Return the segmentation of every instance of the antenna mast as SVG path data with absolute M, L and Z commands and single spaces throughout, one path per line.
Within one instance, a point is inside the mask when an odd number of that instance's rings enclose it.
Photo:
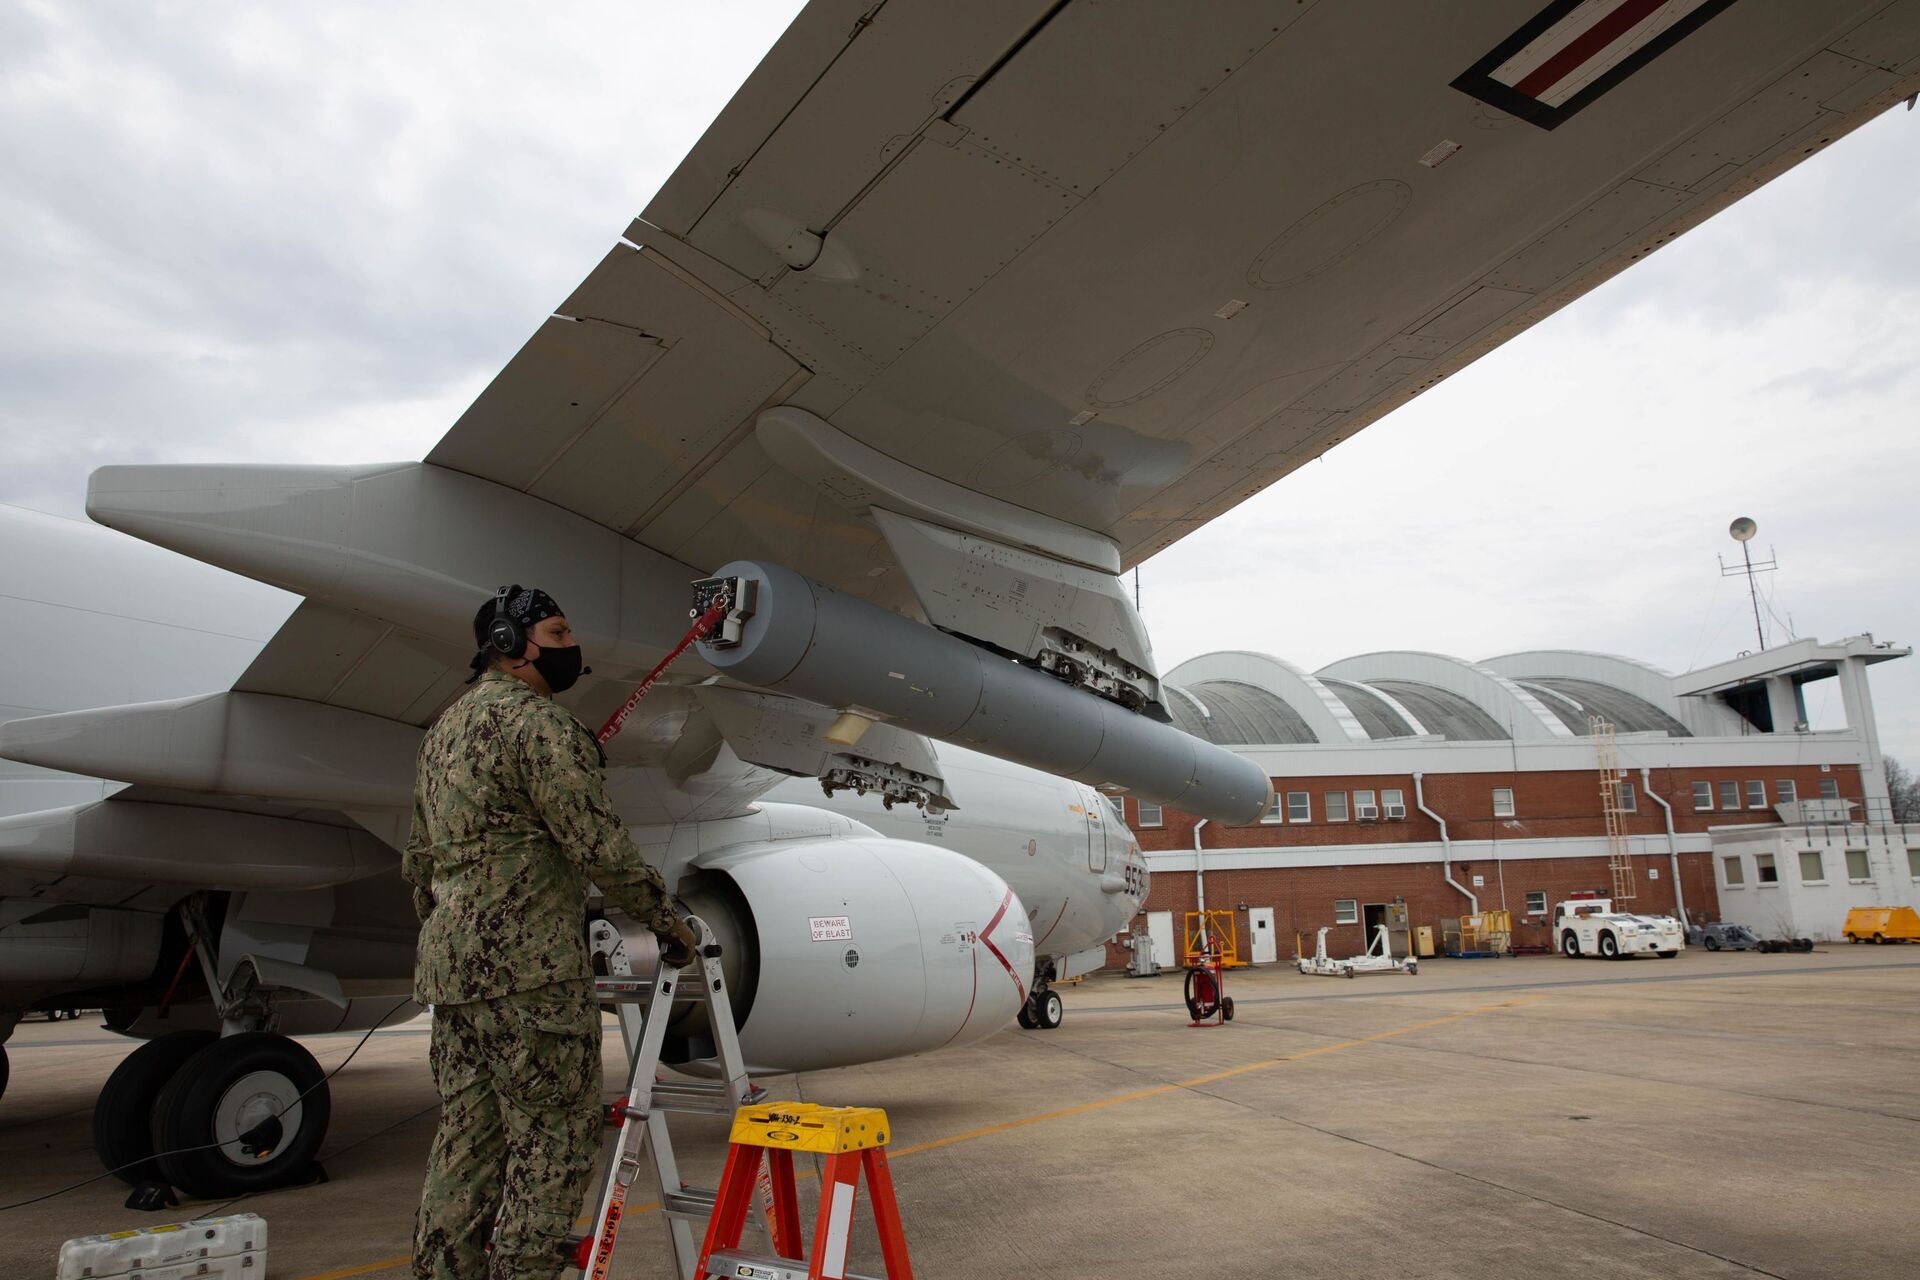
M 1757 532 L 1757 524 L 1752 518 L 1742 516 L 1732 521 L 1729 527 L 1729 535 L 1742 545 L 1743 564 L 1730 566 L 1718 556 L 1722 577 L 1744 575 L 1748 581 L 1751 604 L 1759 649 L 1765 650 L 1766 643 L 1757 592 L 1756 573 L 1771 572 L 1777 568 L 1777 559 L 1769 548 L 1769 559 L 1759 562 L 1752 561 L 1749 543 Z

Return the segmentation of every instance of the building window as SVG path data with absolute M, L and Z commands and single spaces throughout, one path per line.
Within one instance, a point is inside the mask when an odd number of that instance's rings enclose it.
M 1375 791 L 1370 790 L 1355 790 L 1353 794 L 1355 819 L 1363 821 L 1377 820 L 1378 812 L 1375 801 Z
M 1403 819 L 1407 816 L 1403 791 L 1399 789 L 1384 789 L 1381 793 L 1383 816 L 1388 819 Z
M 1823 799 L 1839 799 L 1840 796 L 1837 779 L 1829 777 L 1824 777 L 1819 780 L 1819 796 Z
M 1803 883 L 1825 883 L 1824 865 L 1821 853 L 1815 850 L 1807 850 L 1799 853 L 1800 872 Z
M 1776 779 L 1775 784 L 1776 794 L 1780 803 L 1795 803 L 1797 799 L 1796 782 L 1792 779 Z
M 1283 809 L 1284 795 L 1276 791 L 1271 797 L 1269 805 L 1262 818 L 1262 823 L 1279 823 L 1284 821 Z
M 1774 855 L 1769 853 L 1755 855 L 1756 875 L 1757 883 L 1761 885 L 1770 885 L 1779 883 L 1779 878 Z
M 1138 826 L 1145 828 L 1156 828 L 1162 826 L 1163 820 L 1163 805 L 1142 801 L 1137 801 Z
M 1349 817 L 1348 806 L 1348 794 L 1344 791 L 1332 791 L 1326 793 L 1324 798 L 1325 812 L 1325 820 L 1330 823 L 1347 821 Z
M 1492 816 L 1497 817 L 1513 817 L 1515 813 L 1513 789 L 1509 787 L 1497 787 L 1492 789 Z
M 1747 809 L 1763 809 L 1767 807 L 1765 783 L 1761 780 L 1749 780 L 1744 783 Z
M 1725 884 L 1729 887 L 1740 887 L 1744 885 L 1744 879 L 1741 860 L 1738 855 L 1722 857 Z
M 1712 784 L 1708 782 L 1692 782 L 1693 805 L 1696 812 L 1712 811 L 1713 807 L 1713 793 Z
M 1527 891 L 1526 896 L 1526 915 L 1545 915 L 1547 910 L 1547 891 Z
M 1867 881 L 1871 879 L 1871 871 L 1869 865 L 1867 851 L 1863 849 L 1848 849 L 1845 854 L 1848 876 L 1851 881 Z
M 1617 809 L 1623 813 L 1637 813 L 1637 793 L 1631 782 L 1621 781 L 1615 784 Z
M 1910 876 L 1913 880 L 1920 881 L 1920 849 L 1908 849 L 1907 854 L 1910 872 Z
M 1300 791 L 1287 793 L 1287 821 L 1294 823 L 1307 823 L 1311 821 L 1311 798 L 1308 792 Z
M 1719 808 L 1726 811 L 1738 811 L 1741 806 L 1741 796 L 1739 783 L 1733 781 L 1721 781 L 1718 785 Z
M 1355 924 L 1359 922 L 1357 900 L 1349 899 L 1340 899 L 1334 901 L 1334 924 Z

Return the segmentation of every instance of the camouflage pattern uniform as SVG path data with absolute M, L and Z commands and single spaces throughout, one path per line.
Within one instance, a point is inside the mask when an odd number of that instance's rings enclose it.
M 551 1280 L 565 1263 L 564 1241 L 580 1208 L 600 1139 L 601 1037 L 584 928 L 589 882 L 642 926 L 663 934 L 676 919 L 658 871 L 646 865 L 604 793 L 601 752 L 591 733 L 573 715 L 507 672 L 488 672 L 443 714 L 425 736 L 419 760 L 413 829 L 402 867 L 421 919 L 415 999 L 435 1005 L 430 1060 L 442 1110 L 417 1220 L 413 1274 L 421 1280 Z M 490 1264 L 483 1247 L 494 1236 Z

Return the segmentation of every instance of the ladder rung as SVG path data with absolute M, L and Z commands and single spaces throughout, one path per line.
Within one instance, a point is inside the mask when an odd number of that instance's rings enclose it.
M 676 1193 L 664 1193 L 662 1199 L 663 1211 L 670 1214 L 680 1214 L 704 1219 L 710 1216 L 717 1201 L 717 1190 L 703 1188 L 686 1187 Z
M 730 1279 L 738 1274 L 741 1267 L 752 1268 L 746 1273 L 758 1280 L 806 1280 L 809 1274 L 808 1263 L 800 1259 L 789 1259 L 732 1251 L 714 1253 L 708 1261 L 708 1275 Z M 846 1271 L 844 1280 L 877 1280 L 879 1279 Z
M 723 1082 L 708 1082 L 656 1081 L 653 1087 L 654 1096 L 731 1098 L 731 1087 Z

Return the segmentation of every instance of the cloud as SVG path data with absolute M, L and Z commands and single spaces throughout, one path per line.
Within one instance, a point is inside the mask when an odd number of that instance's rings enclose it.
M 421 456 L 616 239 L 789 20 L 795 3 L 739 5 L 718 33 L 711 7 L 570 5 L 565 19 L 517 5 L 99 7 L 45 3 L 10 7 L 0 25 L 0 143 L 10 160 L 0 186 L 0 299 L 0 433 L 10 444 L 0 501 L 77 513 L 88 471 L 103 463 L 201 459 L 314 461 Z

